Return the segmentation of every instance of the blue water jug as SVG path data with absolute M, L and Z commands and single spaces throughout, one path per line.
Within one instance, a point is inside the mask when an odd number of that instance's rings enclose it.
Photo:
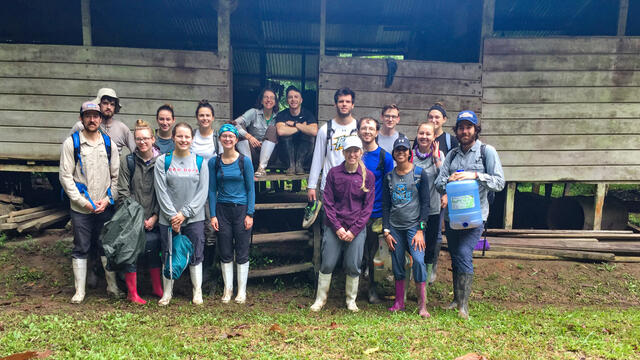
M 463 180 L 446 183 L 446 191 L 448 199 L 448 209 L 450 228 L 458 230 L 480 227 L 483 223 L 478 184 L 476 180 Z

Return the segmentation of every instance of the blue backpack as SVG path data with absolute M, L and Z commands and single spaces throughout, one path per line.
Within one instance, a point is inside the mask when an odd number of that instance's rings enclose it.
M 193 247 L 192 243 L 188 237 L 180 233 L 176 236 L 172 237 L 172 230 L 170 226 L 168 229 L 169 243 L 169 253 L 164 265 L 163 274 L 165 278 L 174 280 L 179 278 L 190 262 L 190 260 L 193 255 Z

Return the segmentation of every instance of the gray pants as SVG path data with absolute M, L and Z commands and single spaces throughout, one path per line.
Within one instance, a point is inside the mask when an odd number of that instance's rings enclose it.
M 322 254 L 322 261 L 319 271 L 324 274 L 331 274 L 334 270 L 341 253 L 343 254 L 343 267 L 345 272 L 348 276 L 355 277 L 360 275 L 366 235 L 366 229 L 357 234 L 352 242 L 345 242 L 339 239 L 334 231 L 328 226 L 323 224 L 323 234 L 321 250 Z

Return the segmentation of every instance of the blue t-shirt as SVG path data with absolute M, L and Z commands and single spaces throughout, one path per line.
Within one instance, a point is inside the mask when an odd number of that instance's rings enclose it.
M 384 171 L 378 170 L 378 167 L 380 159 L 380 151 L 384 151 L 379 145 L 376 150 L 369 152 L 365 152 L 362 159 L 367 169 L 373 173 L 375 177 L 375 196 L 373 209 L 371 218 L 382 218 L 382 197 L 383 179 L 384 175 L 393 170 L 394 166 L 394 162 L 391 153 L 385 152 L 384 167 Z
M 165 154 L 174 150 L 175 146 L 173 139 L 163 139 L 159 137 L 156 137 L 156 141 L 155 143 L 156 145 L 159 149 L 161 154 Z
M 251 161 L 248 157 L 244 156 L 244 177 L 239 169 L 239 158 L 231 164 L 220 163 L 221 168 L 216 173 L 215 169 L 217 157 L 216 155 L 209 160 L 208 165 L 210 174 L 209 179 L 209 202 L 211 217 L 216 216 L 216 203 L 231 203 L 243 205 L 247 205 L 247 214 L 250 215 L 254 214 L 255 203 L 254 172 L 253 166 Z

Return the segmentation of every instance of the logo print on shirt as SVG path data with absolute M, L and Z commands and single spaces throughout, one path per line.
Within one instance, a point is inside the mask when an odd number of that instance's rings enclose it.
M 398 204 L 407 203 L 411 201 L 412 197 L 412 192 L 407 190 L 407 185 L 403 183 L 399 184 L 396 184 L 393 189 L 392 192 L 391 196 L 394 204 Z

